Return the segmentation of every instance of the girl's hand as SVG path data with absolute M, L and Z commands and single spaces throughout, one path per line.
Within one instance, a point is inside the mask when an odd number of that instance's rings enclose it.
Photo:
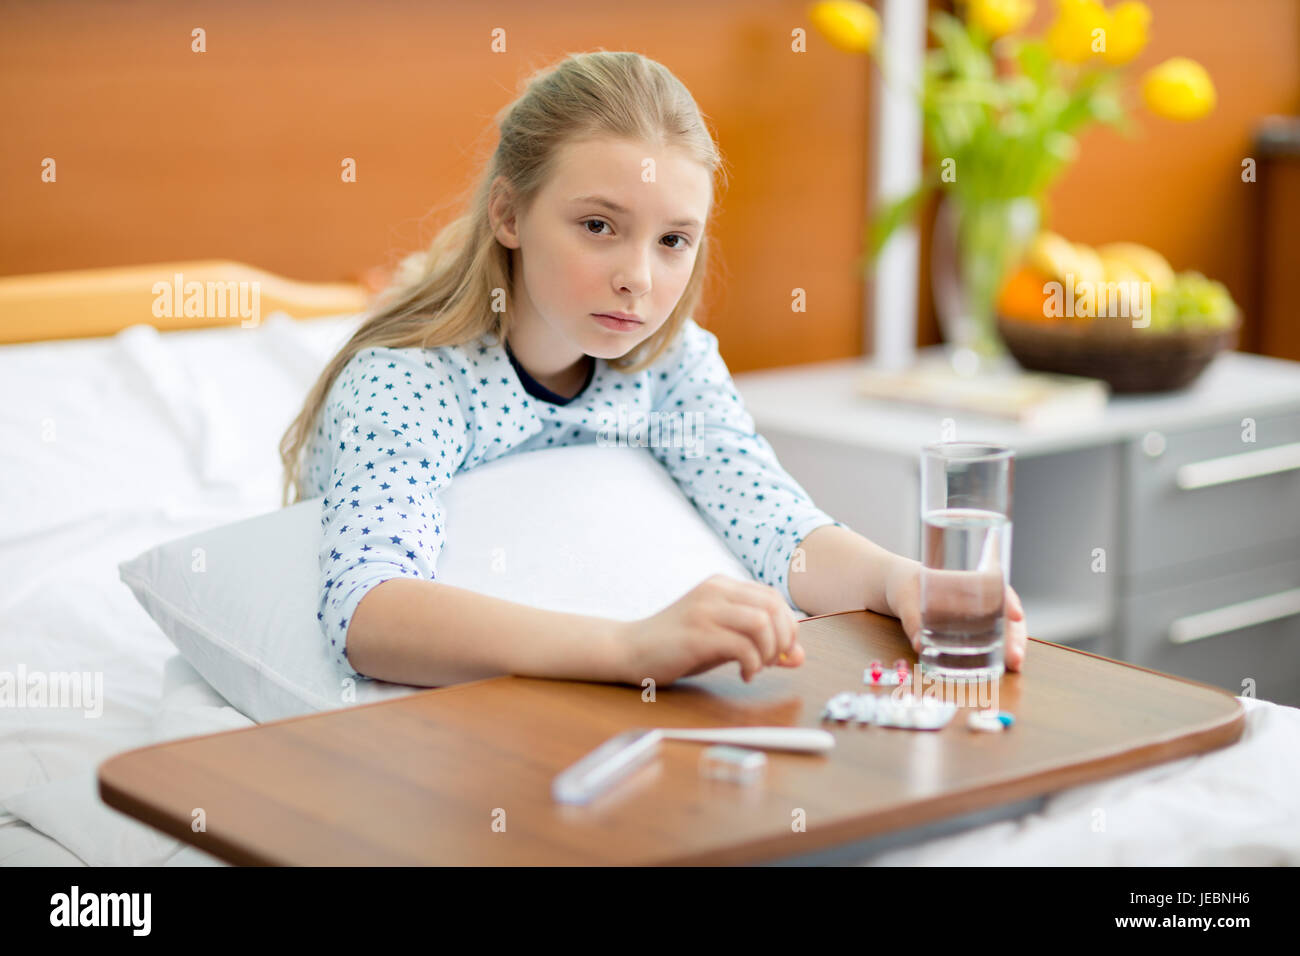
M 886 597 L 893 614 L 898 618 L 914 650 L 919 654 L 921 622 L 920 589 L 921 563 L 914 560 L 907 560 L 897 565 L 887 581 Z M 1007 670 L 1019 672 L 1022 668 L 1027 649 L 1027 631 L 1024 611 L 1019 597 L 1010 585 L 1005 585 L 1003 598 L 1004 606 L 1004 659 Z M 952 610 L 960 614 L 964 609 L 955 605 L 971 599 L 969 594 L 953 589 L 956 601 Z M 967 574 L 972 572 L 951 572 Z
M 796 667 L 804 662 L 805 652 L 797 640 L 797 618 L 776 589 L 756 582 L 745 582 L 715 574 L 656 615 L 624 624 L 621 630 L 628 662 L 624 669 L 626 683 L 640 685 L 646 676 L 665 686 L 681 677 L 692 676 L 733 660 L 739 661 L 742 678 L 748 683 L 765 665 Z

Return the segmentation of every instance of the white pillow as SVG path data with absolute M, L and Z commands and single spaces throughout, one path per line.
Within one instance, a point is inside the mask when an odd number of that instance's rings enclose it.
M 446 541 L 435 570 L 438 581 L 541 608 L 630 620 L 658 612 L 715 572 L 746 581 L 754 579 L 646 448 L 590 445 L 510 454 L 456 476 L 443 492 Z M 386 699 L 423 689 L 375 680 L 347 681 L 332 659 L 316 616 L 321 582 L 318 561 L 321 498 L 316 497 L 270 513 L 168 542 L 119 565 L 120 577 L 189 663 L 238 710 L 259 722 Z

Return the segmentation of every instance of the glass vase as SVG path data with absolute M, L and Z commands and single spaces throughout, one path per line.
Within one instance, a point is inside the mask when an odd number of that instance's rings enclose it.
M 1038 232 L 1040 220 L 1039 200 L 1030 196 L 975 200 L 947 193 L 938 207 L 932 243 L 931 274 L 935 307 L 951 363 L 959 374 L 967 375 L 1006 370 L 1015 366 L 996 329 L 996 300 L 1009 268 L 1015 264 Z

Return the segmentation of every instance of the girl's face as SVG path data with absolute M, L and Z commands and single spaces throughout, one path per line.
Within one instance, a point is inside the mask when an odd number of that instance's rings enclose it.
M 515 273 L 511 342 L 521 356 L 528 351 L 535 366 L 549 370 L 560 369 L 588 355 L 608 359 L 622 356 L 656 333 L 676 306 L 690 277 L 711 204 L 712 188 L 709 171 L 677 147 L 656 148 L 637 141 L 603 137 L 567 143 L 558 155 L 556 171 L 529 208 L 503 220 L 494 215 L 497 239 L 512 250 Z M 613 311 L 628 313 L 643 321 L 629 330 L 618 330 L 601 323 L 594 314 Z

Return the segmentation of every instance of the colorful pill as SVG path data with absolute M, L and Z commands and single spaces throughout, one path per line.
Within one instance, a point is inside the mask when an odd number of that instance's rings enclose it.
M 1004 711 L 985 710 L 983 711 L 972 711 L 968 716 L 967 722 L 970 729 L 987 732 L 1000 732 L 1014 723 L 1014 716 L 1008 712 Z

